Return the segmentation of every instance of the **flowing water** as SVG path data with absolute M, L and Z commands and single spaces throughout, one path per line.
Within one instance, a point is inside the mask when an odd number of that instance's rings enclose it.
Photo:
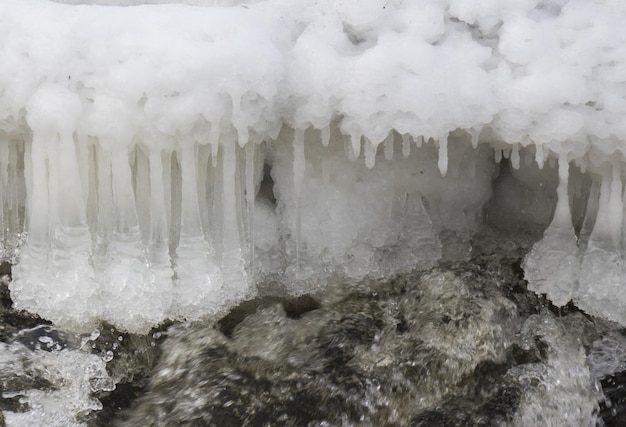
M 238 306 L 222 317 L 198 322 L 163 325 L 146 335 L 131 335 L 104 324 L 89 335 L 76 336 L 60 331 L 46 321 L 11 309 L 9 295 L 4 291 L 0 335 L 0 385 L 2 389 L 0 425 L 15 426 L 327 426 L 564 426 L 623 425 L 625 414 L 626 331 L 615 324 L 586 315 L 571 305 L 559 310 L 527 289 L 520 261 L 529 246 L 486 230 L 464 246 L 469 251 L 426 271 L 416 271 L 383 280 L 352 282 L 340 281 L 319 293 L 297 297 L 265 294 Z

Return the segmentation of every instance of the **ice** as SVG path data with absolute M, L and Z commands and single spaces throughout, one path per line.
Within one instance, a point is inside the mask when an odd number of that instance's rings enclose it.
M 545 293 L 555 305 L 562 306 L 568 303 L 576 292 L 579 273 L 579 265 L 577 240 L 571 220 L 570 200 L 568 191 L 569 173 L 569 167 L 567 155 L 561 155 L 558 162 L 559 174 L 559 183 L 557 189 L 558 199 L 551 225 L 545 230 L 543 239 L 534 245 L 531 252 L 527 255 L 524 265 L 525 277 L 529 283 L 529 288 L 538 293 Z
M 603 169 L 597 213 L 594 226 L 582 256 L 580 282 L 580 289 L 576 302 L 582 309 L 591 313 L 601 315 L 618 322 L 625 323 L 626 319 L 621 309 L 623 302 L 620 290 L 624 284 L 623 275 L 624 264 L 623 257 L 623 250 L 621 242 L 623 211 L 623 187 L 621 171 L 621 165 L 615 161 Z
M 384 155 L 386 160 L 389 161 L 393 159 L 394 153 L 394 137 L 393 132 L 390 132 L 388 136 L 385 138 L 384 143 Z M 404 157 L 408 157 L 408 152 Z
M 82 350 L 47 348 L 50 338 L 45 336 L 40 340 L 42 349 L 38 349 L 32 352 L 19 343 L 0 343 L 0 364 L 2 381 L 4 385 L 4 398 L 17 396 L 26 411 L 4 411 L 6 426 L 25 426 L 44 425 L 52 427 L 78 427 L 87 425 L 83 420 L 89 412 L 101 410 L 103 405 L 93 396 L 95 392 L 112 391 L 116 386 L 107 373 L 105 361 L 101 358 Z
M 484 222 L 483 207 L 492 198 L 502 226 L 512 228 L 523 222 L 546 226 L 557 198 L 555 217 L 526 262 L 531 288 L 548 294 L 559 305 L 572 297 L 583 309 L 623 322 L 621 294 L 624 244 L 622 171 L 626 148 L 624 76 L 626 5 L 612 1 L 563 1 L 482 2 L 470 5 L 458 0 L 414 2 L 392 1 L 382 7 L 371 2 L 322 0 L 305 4 L 280 0 L 88 1 L 7 0 L 0 3 L 0 165 L 2 260 L 19 261 L 11 288 L 16 304 L 70 328 L 84 329 L 103 319 L 131 331 L 142 331 L 167 318 L 200 318 L 254 292 L 258 281 L 282 279 L 294 293 L 305 290 L 333 274 L 374 277 L 435 262 L 441 254 L 437 239 L 442 231 L 468 236 Z M 584 207 L 572 204 L 566 165 L 575 164 L 595 183 Z M 266 164 L 276 192 L 269 198 L 258 193 Z M 556 195 L 547 177 L 554 172 L 549 162 L 560 161 Z M 581 209 L 590 212 L 582 225 L 578 219 Z
M 407 158 L 410 154 L 410 139 L 408 135 L 402 135 L 402 151 L 403 157 Z
M 306 166 L 305 162 L 304 141 L 304 130 L 298 128 L 295 132 L 293 144 L 293 181 L 295 201 L 296 202 L 295 223 L 295 239 L 296 257 L 298 264 L 300 259 L 301 235 L 301 207 L 302 187 L 305 174 L 305 170 Z
M 447 136 L 440 139 L 439 142 L 438 168 L 442 176 L 446 176 L 448 169 L 448 138 Z

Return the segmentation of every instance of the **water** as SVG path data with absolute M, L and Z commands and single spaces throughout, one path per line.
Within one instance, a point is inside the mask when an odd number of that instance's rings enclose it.
M 375 281 L 341 282 L 321 292 L 296 298 L 269 294 L 239 305 L 225 316 L 199 322 L 164 325 L 143 336 L 123 333 L 106 324 L 86 336 L 73 336 L 36 317 L 9 309 L 6 292 L 1 316 L 0 343 L 1 426 L 47 425 L 62 426 L 244 426 L 434 426 L 496 425 L 509 426 L 570 426 L 619 425 L 624 419 L 626 356 L 626 332 L 615 324 L 585 315 L 572 305 L 558 309 L 527 290 L 520 264 L 528 245 L 487 232 L 467 243 L 469 260 L 443 261 L 433 269 Z

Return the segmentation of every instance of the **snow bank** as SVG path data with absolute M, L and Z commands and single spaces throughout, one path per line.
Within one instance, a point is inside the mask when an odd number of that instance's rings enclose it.
M 319 278 L 338 273 L 354 277 L 383 275 L 410 266 L 431 266 L 440 256 L 439 230 L 470 231 L 481 221 L 482 206 L 491 195 L 492 149 L 519 170 L 522 152 L 542 168 L 545 161 L 558 159 L 560 182 L 555 220 L 525 262 L 532 289 L 547 293 L 559 305 L 573 297 L 584 309 L 625 322 L 619 293 L 622 259 L 622 167 L 626 138 L 625 5 L 619 2 L 549 1 L 387 1 L 190 1 L 186 4 L 138 4 L 134 1 L 93 1 L 103 5 L 76 5 L 77 1 L 7 0 L 0 3 L 0 181 L 5 259 L 19 246 L 19 264 L 11 290 L 17 304 L 67 326 L 82 328 L 99 318 L 133 331 L 141 331 L 166 318 L 196 318 L 251 293 L 258 278 L 286 277 L 293 291 L 305 289 Z M 586 218 L 592 230 L 582 246 L 571 222 L 569 162 L 589 172 L 599 184 Z M 261 198 L 259 189 L 272 180 L 275 194 Z

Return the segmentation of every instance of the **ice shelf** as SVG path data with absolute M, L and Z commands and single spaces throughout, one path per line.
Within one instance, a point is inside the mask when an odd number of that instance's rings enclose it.
M 282 283 L 289 292 L 305 292 L 333 275 L 378 277 L 411 268 L 430 268 L 442 255 L 442 234 L 469 235 L 480 227 L 487 200 L 500 214 L 501 225 L 514 227 L 518 218 L 549 226 L 524 263 L 529 286 L 561 305 L 573 299 L 582 309 L 626 324 L 622 287 L 626 238 L 623 196 L 626 96 L 626 5 L 615 1 L 517 1 L 469 3 L 463 0 L 429 1 L 336 1 L 296 2 L 284 0 L 175 2 L 6 0 L 0 3 L 0 216 L 3 259 L 17 262 L 11 290 L 16 305 L 71 328 L 84 329 L 103 319 L 130 331 L 143 331 L 166 318 L 195 319 L 255 293 L 259 281 Z

